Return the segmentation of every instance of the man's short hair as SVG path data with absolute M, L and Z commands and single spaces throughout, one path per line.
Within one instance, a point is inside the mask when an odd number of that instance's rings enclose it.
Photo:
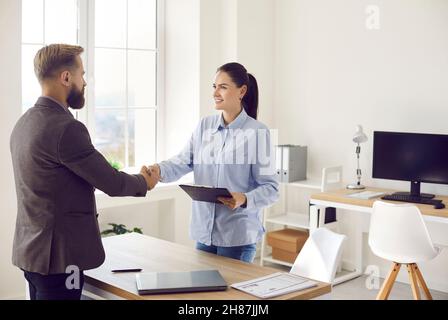
M 37 53 L 34 59 L 34 70 L 39 82 L 41 82 L 46 79 L 54 77 L 58 71 L 62 71 L 63 68 L 71 69 L 77 66 L 76 57 L 81 54 L 85 50 L 80 46 L 64 44 L 51 44 L 40 49 Z

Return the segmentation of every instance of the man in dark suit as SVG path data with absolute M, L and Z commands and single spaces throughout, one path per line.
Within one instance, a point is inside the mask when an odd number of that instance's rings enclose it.
M 35 72 L 42 88 L 42 95 L 37 101 L 18 121 L 12 133 L 10 143 L 18 203 L 18 210 L 13 248 L 13 264 L 22 269 L 29 284 L 31 299 L 80 299 L 83 283 L 83 271 L 100 266 L 104 261 L 105 255 L 101 240 L 97 217 L 94 192 L 95 187 L 111 196 L 127 196 L 144 197 L 147 191 L 152 189 L 159 179 L 156 173 L 152 173 L 144 166 L 139 175 L 131 175 L 115 170 L 108 162 L 93 146 L 86 127 L 72 116 L 68 108 L 79 109 L 84 106 L 84 89 L 86 85 L 83 65 L 80 55 L 84 50 L 78 46 L 56 44 L 44 47 L 37 53 L 34 62 Z

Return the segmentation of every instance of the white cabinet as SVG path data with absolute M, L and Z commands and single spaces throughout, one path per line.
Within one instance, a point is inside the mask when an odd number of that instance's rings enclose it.
M 310 220 L 309 197 L 313 194 L 339 188 L 341 187 L 342 171 L 342 167 L 338 167 L 323 168 L 321 179 L 313 179 L 289 183 L 280 183 L 280 199 L 278 203 L 264 210 L 263 221 L 263 226 L 267 232 L 284 228 L 291 228 L 304 230 L 308 230 L 323 225 L 318 220 L 318 215 L 311 214 L 311 223 Z M 267 244 L 265 233 L 262 240 L 260 254 L 260 264 L 263 266 L 265 262 L 274 263 L 290 267 L 292 267 L 292 263 L 274 259 L 272 258 L 271 249 Z

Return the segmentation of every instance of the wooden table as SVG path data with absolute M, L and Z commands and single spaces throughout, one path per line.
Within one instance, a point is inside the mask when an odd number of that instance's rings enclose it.
M 84 291 L 106 299 L 143 299 L 152 300 L 156 299 L 195 300 L 219 300 L 258 299 L 253 296 L 230 287 L 231 284 L 256 278 L 278 272 L 278 270 L 242 262 L 238 260 L 222 257 L 195 249 L 167 241 L 135 233 L 103 238 L 103 243 L 106 253 L 106 261 L 97 269 L 85 271 L 85 284 Z M 229 286 L 226 291 L 171 294 L 151 295 L 139 295 L 136 286 L 135 273 L 121 273 L 115 274 L 111 272 L 112 269 L 127 268 L 125 267 L 142 268 L 144 272 L 162 272 L 218 269 Z M 327 283 L 320 283 L 315 287 L 277 297 L 275 299 L 283 300 L 292 299 L 309 299 L 330 293 L 331 285 Z

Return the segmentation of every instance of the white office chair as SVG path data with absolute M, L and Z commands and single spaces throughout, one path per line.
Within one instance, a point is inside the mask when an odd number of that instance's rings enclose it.
M 332 283 L 335 277 L 336 271 L 342 256 L 342 245 L 347 236 L 338 234 L 325 228 L 318 228 L 311 232 L 308 238 L 296 259 L 290 272 L 300 276 L 323 282 Z
M 369 245 L 374 254 L 382 258 L 393 262 L 393 266 L 378 295 L 376 300 L 384 300 L 388 298 L 393 285 L 402 264 L 406 264 L 408 271 L 413 294 L 415 299 L 420 299 L 420 294 L 417 282 L 418 280 L 428 300 L 432 298 L 421 273 L 418 268 L 417 263 L 430 260 L 436 257 L 439 253 L 439 249 L 434 246 L 432 242 L 420 211 L 415 205 L 406 203 L 402 204 L 396 204 L 376 201 L 373 206 L 373 212 L 371 218 L 369 236 Z

